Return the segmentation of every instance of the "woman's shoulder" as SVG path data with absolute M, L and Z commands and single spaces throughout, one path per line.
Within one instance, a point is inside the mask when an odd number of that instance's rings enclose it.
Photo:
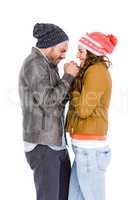
M 85 73 L 85 75 L 89 75 L 91 73 L 98 73 L 104 71 L 101 69 L 107 69 L 105 63 L 99 62 L 100 63 L 96 63 L 88 67 Z

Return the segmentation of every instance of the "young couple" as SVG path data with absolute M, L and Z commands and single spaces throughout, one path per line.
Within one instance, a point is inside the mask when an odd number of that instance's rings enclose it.
M 37 200 L 105 200 L 105 173 L 110 160 L 111 152 L 107 141 L 108 117 L 108 111 L 111 94 L 111 79 L 109 71 L 110 62 L 106 56 L 112 53 L 117 42 L 115 35 L 106 35 L 100 32 L 96 32 L 88 33 L 84 36 L 80 38 L 77 44 L 77 57 L 80 61 L 80 67 L 74 61 L 64 64 L 64 74 L 61 79 L 58 72 L 58 63 L 64 58 L 68 48 L 69 37 L 59 26 L 52 24 L 36 23 L 33 30 L 33 35 L 37 40 L 36 46 L 32 48 L 30 55 L 25 60 L 21 69 L 19 79 L 19 91 L 23 116 L 23 136 L 26 159 L 34 173 L 34 178 Z M 71 170 L 70 161 L 67 148 L 67 144 L 65 132 L 69 132 L 71 137 L 72 145 L 75 157 Z M 65 105 L 69 100 L 69 107 L 64 124 L 64 115 Z

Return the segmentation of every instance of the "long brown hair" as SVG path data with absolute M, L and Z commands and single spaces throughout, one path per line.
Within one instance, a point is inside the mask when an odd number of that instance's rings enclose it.
M 104 56 L 99 56 L 95 55 L 89 51 L 87 50 L 86 60 L 85 61 L 84 65 L 80 70 L 79 74 L 78 75 L 74 81 L 71 87 L 71 90 L 74 90 L 75 88 L 79 90 L 80 92 L 82 88 L 82 80 L 86 70 L 91 66 L 97 63 L 101 62 L 105 64 L 105 67 L 109 68 L 112 63 L 109 61 L 108 57 Z

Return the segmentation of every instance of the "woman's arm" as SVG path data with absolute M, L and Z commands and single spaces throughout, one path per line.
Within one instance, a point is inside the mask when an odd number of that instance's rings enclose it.
M 72 95 L 72 98 L 71 103 L 75 108 L 75 110 L 79 118 L 85 119 L 89 117 L 93 112 L 99 103 L 102 96 L 105 90 L 105 84 L 103 79 L 103 75 L 102 71 L 99 70 L 101 69 L 95 68 L 91 70 L 87 70 L 85 75 L 83 79 L 83 82 L 82 89 L 81 93 L 77 91 L 73 91 L 71 95 Z

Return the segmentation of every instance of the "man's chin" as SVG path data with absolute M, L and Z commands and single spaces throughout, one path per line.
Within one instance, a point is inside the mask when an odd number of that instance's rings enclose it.
M 54 63 L 58 64 L 63 60 L 61 59 L 59 59 Z
M 59 64 L 59 61 L 54 61 L 53 64 L 55 65 Z

